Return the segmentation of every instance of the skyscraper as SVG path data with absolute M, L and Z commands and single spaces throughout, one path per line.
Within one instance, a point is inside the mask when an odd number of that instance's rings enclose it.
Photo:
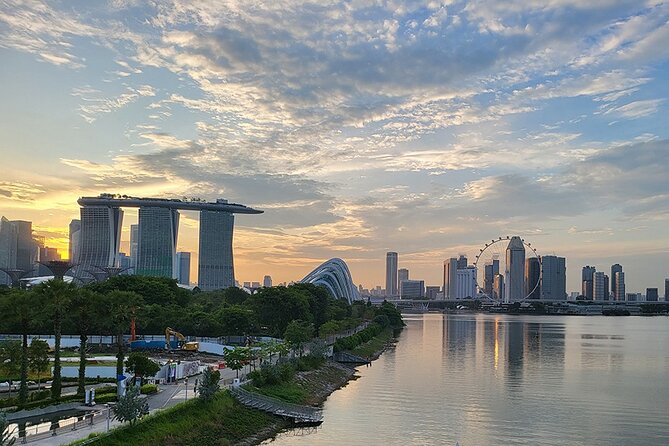
M 473 266 L 468 266 L 468 267 L 456 270 L 456 282 L 457 284 L 455 296 L 456 299 L 475 298 L 477 295 L 476 291 L 477 283 L 476 285 L 477 269 Z
M 178 210 L 162 207 L 139 207 L 139 234 L 137 264 L 134 274 L 150 276 L 173 278 L 177 278 L 176 250 L 178 234 L 179 214 Z
M 611 288 L 610 286 L 611 293 L 615 300 L 616 292 L 616 273 L 619 272 L 623 272 L 623 267 L 619 264 L 615 264 L 611 266 L 611 273 L 610 277 L 611 283 Z
M 604 272 L 595 272 L 593 276 L 593 282 L 592 286 L 593 288 L 593 300 L 602 301 L 607 299 L 606 292 L 607 288 L 607 278 Z
M 32 228 L 32 222 L 19 220 L 10 222 L 16 227 L 17 235 L 16 262 L 16 268 L 25 271 L 32 271 L 34 268 L 34 264 L 37 259 L 38 254 L 37 250 L 37 246 L 33 239 Z
M 177 279 L 178 283 L 186 285 L 190 285 L 190 272 L 191 252 L 176 252 L 177 264 Z
M 17 253 L 17 246 L 18 232 L 15 225 L 3 216 L 0 220 L 0 268 L 7 269 L 16 269 Z M 3 272 L 0 272 L 0 284 L 11 284 L 11 278 Z
M 539 299 L 541 295 L 540 273 L 541 269 L 539 259 L 535 257 L 530 257 L 526 259 L 525 268 L 525 295 L 529 299 Z
M 70 262 L 75 264 L 78 262 L 81 230 L 81 220 L 77 219 L 72 219 L 69 225 L 69 243 L 68 258 Z
M 462 254 L 460 254 L 458 259 L 457 260 L 457 269 L 462 269 L 467 268 L 468 264 L 468 260 L 466 256 Z
M 402 268 L 398 270 L 398 281 L 400 282 L 404 280 L 409 280 L 409 270 L 405 268 Z
M 137 265 L 138 250 L 139 236 L 139 224 L 130 225 L 130 251 L 131 265 L 134 269 Z
M 270 288 L 268 287 L 272 287 L 272 279 L 270 275 L 265 275 L 263 279 L 263 287 Z
M 451 299 L 451 300 L 456 298 L 457 282 L 457 258 L 451 258 L 445 261 L 444 260 L 443 269 L 443 290 L 445 299 Z
M 120 250 L 121 229 L 123 216 L 123 210 L 118 207 L 106 206 L 84 206 L 80 207 L 81 219 L 79 263 L 83 268 L 98 267 L 113 267 L 118 265 L 118 254 Z
M 519 236 L 513 236 L 507 246 L 506 253 L 505 285 L 506 291 L 505 301 L 512 302 L 520 300 L 525 297 L 525 283 L 524 279 L 525 259 L 525 250 L 523 242 Z
M 424 298 L 425 294 L 425 288 L 423 280 L 412 280 L 406 279 L 400 281 L 400 298 L 405 299 L 419 299 Z
M 484 274 L 484 293 L 491 297 L 493 296 L 494 278 L 499 272 L 499 259 L 493 259 L 490 263 L 485 265 Z
M 542 256 L 541 260 L 542 270 L 541 298 L 548 300 L 566 300 L 566 261 L 564 257 L 552 256 Z
M 646 301 L 652 302 L 656 302 L 659 300 L 658 295 L 658 288 L 647 288 L 646 291 Z
M 593 300 L 594 294 L 593 286 L 594 276 L 596 269 L 594 266 L 586 266 L 582 268 L 582 289 L 581 293 L 585 298 L 587 300 Z
M 506 294 L 505 289 L 504 281 L 504 277 L 501 273 L 494 276 L 493 287 L 493 293 L 492 297 L 496 300 L 502 300 Z
M 615 297 L 615 301 L 625 301 L 626 297 L 625 288 L 625 272 L 616 272 L 615 279 L 616 290 Z
M 669 278 L 666 278 L 665 281 L 664 298 L 665 302 L 669 302 Z
M 386 296 L 398 296 L 398 252 L 387 252 L 386 257 Z
M 220 289 L 234 286 L 235 282 L 234 276 L 233 249 L 232 243 L 233 237 L 234 216 L 232 213 L 220 211 L 202 210 L 200 216 L 199 258 L 198 273 L 199 288 L 205 291 Z

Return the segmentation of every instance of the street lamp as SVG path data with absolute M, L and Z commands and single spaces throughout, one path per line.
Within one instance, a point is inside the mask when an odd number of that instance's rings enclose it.
M 187 402 L 188 396 L 188 379 L 186 376 L 185 381 L 185 399 Z
M 106 403 L 105 405 L 107 409 L 107 432 L 109 432 L 110 428 L 110 407 L 109 403 Z

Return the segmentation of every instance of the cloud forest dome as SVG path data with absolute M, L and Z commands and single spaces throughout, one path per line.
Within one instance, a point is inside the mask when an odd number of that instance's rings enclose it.
M 316 268 L 301 281 L 303 283 L 309 283 L 326 287 L 333 297 L 337 299 L 343 299 L 350 303 L 361 298 L 354 283 L 347 265 L 342 259 L 334 258 L 325 262 Z
M 313 259 L 343 256 L 366 287 L 383 283 L 382 255 L 391 249 L 411 264 L 412 276 L 440 284 L 438 263 L 460 251 L 472 257 L 481 242 L 502 232 L 542 237 L 541 249 L 568 257 L 570 288 L 579 289 L 579 265 L 624 263 L 632 287 L 662 286 L 669 239 L 667 231 L 669 128 L 664 124 L 668 104 L 669 4 L 663 0 L 541 1 L 360 1 L 334 2 L 172 0 L 145 2 L 135 0 L 46 2 L 9 0 L 0 3 L 0 88 L 0 140 L 5 170 L 0 185 L 0 207 L 9 218 L 30 220 L 49 244 L 66 250 L 67 223 L 76 215 L 76 198 L 122 187 L 125 193 L 142 196 L 224 196 L 269 211 L 264 217 L 237 226 L 239 269 L 249 275 L 259 263 L 272 265 L 275 281 L 290 281 L 310 270 Z M 184 228 L 180 241 L 186 251 L 197 252 L 197 233 Z

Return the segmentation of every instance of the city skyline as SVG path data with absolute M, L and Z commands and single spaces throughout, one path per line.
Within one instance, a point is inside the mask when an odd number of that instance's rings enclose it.
M 383 254 L 395 250 L 412 275 L 430 284 L 443 283 L 443 261 L 460 252 L 473 259 L 483 241 L 511 232 L 533 241 L 540 254 L 567 257 L 567 290 L 581 290 L 581 266 L 592 265 L 605 273 L 615 262 L 624 265 L 627 290 L 662 289 L 669 261 L 669 164 L 669 130 L 664 123 L 667 110 L 669 54 L 662 43 L 669 38 L 669 4 L 658 2 L 614 0 L 593 4 L 585 2 L 446 2 L 371 5 L 363 3 L 294 6 L 289 3 L 232 4 L 222 9 L 218 2 L 168 2 L 164 7 L 133 2 L 4 3 L 0 8 L 0 90 L 4 100 L 0 115 L 0 153 L 5 163 L 0 188 L 0 214 L 12 220 L 32 221 L 35 233 L 66 256 L 70 221 L 79 218 L 77 197 L 117 191 L 138 196 L 224 198 L 267 210 L 265 215 L 239 222 L 235 228 L 235 274 L 243 279 L 270 274 L 277 283 L 297 280 L 329 257 L 345 258 L 355 281 L 368 287 L 384 283 Z M 198 254 L 198 227 L 196 214 L 183 211 L 177 250 Z M 126 211 L 120 249 L 129 254 L 130 224 L 137 224 L 137 210 Z

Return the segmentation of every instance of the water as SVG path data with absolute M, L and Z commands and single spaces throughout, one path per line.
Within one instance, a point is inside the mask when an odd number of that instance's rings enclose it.
M 508 445 L 669 445 L 669 317 L 588 317 L 424 314 L 404 316 L 407 325 L 395 346 L 387 351 L 370 367 L 359 367 L 359 379 L 331 395 L 324 405 L 324 423 L 317 432 L 301 437 L 285 433 L 265 445 L 453 445 L 458 441 L 461 446 Z

